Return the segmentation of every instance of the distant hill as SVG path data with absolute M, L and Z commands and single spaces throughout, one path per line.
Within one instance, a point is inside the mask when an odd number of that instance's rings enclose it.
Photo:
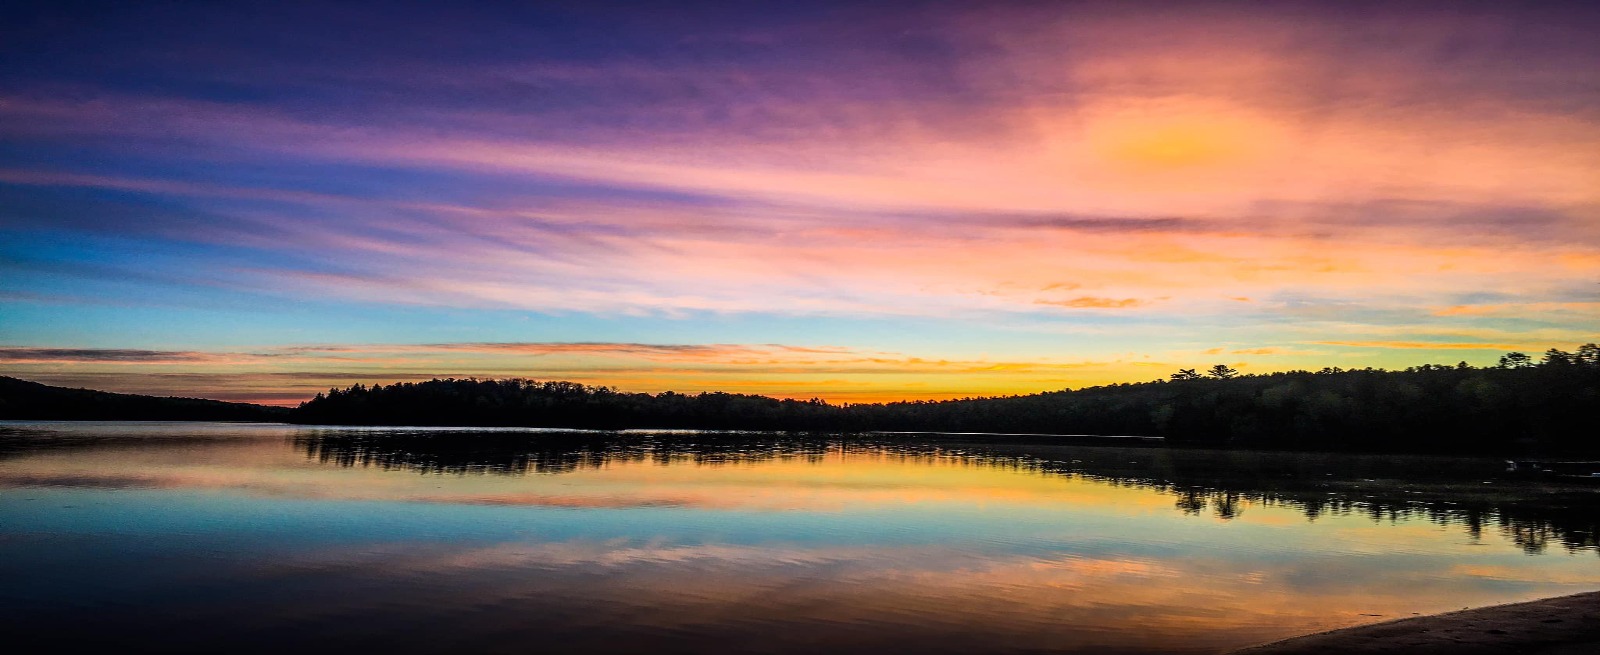
M 188 421 L 284 421 L 290 412 L 287 408 L 192 398 L 161 397 L 56 387 L 0 375 L 0 419 L 21 420 L 161 420 Z

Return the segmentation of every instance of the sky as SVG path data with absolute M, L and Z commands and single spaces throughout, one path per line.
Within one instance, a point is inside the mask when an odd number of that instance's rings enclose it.
M 1176 370 L 1225 363 L 1246 372 L 1494 361 L 1506 351 L 1542 352 L 1600 339 L 1600 4 L 1586 3 L 537 3 L 3 3 L 0 13 L 0 373 L 51 384 L 291 405 L 329 387 L 465 376 L 564 379 L 634 391 L 722 391 L 848 402 L 1000 395 L 1159 379 Z

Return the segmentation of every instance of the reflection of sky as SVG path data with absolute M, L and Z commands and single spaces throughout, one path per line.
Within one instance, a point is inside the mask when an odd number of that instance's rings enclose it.
M 334 11 L 312 3 L 255 8 L 113 5 L 89 12 L 43 3 L 6 9 L 0 89 L 0 346 L 0 371 L 49 382 L 289 403 L 332 385 L 454 374 L 553 376 L 647 391 L 716 389 L 847 400 L 1015 392 L 1154 377 L 1223 360 L 1250 371 L 1491 360 L 1507 349 L 1569 348 L 1594 336 L 1600 160 L 1593 8 L 1406 4 L 1352 11 L 1335 2 L 1270 7 L 1063 4 L 738 10 L 392 8 Z M 628 349 L 637 343 L 725 346 L 688 357 Z M 516 344 L 612 343 L 612 348 L 534 353 Z
M 319 464 L 283 440 L 288 428 L 264 427 L 214 440 L 141 447 L 128 441 L 0 459 L 1 569 L 8 580 L 5 604 L 39 613 L 118 601 L 142 608 L 138 616 L 222 620 L 249 607 L 248 625 L 326 629 L 342 613 L 403 619 L 426 612 L 444 622 L 482 623 L 496 631 L 606 629 L 624 635 L 670 625 L 677 637 L 820 631 L 843 639 L 866 627 L 898 626 L 929 635 L 1010 636 L 1017 648 L 1107 644 L 1149 648 L 1177 644 L 1204 650 L 1374 619 L 1552 595 L 1600 586 L 1593 553 L 1527 555 L 1492 530 L 1475 543 L 1459 526 L 1330 514 L 1308 523 L 1296 508 L 1249 503 L 1235 520 L 1183 514 L 1168 493 L 956 460 L 861 453 L 707 465 L 621 460 L 557 475 L 444 475 Z M 562 627 L 529 617 L 563 616 Z M 273 600 L 294 596 L 293 610 Z

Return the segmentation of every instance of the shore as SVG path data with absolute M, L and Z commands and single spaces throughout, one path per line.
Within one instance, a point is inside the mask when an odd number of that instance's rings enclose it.
M 1308 635 L 1235 651 L 1235 655 L 1305 655 L 1325 653 L 1381 653 L 1524 654 L 1569 655 L 1600 653 L 1600 591 L 1527 602 L 1479 608 L 1353 627 Z

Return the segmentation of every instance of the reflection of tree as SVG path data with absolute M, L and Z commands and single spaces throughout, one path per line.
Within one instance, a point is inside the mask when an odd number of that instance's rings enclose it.
M 1193 489 L 1186 489 L 1176 493 L 1175 508 L 1187 515 L 1199 515 L 1206 509 L 1208 500 L 1208 494 L 1205 490 Z
M 1500 474 L 1498 462 L 1486 460 L 1074 446 L 958 441 L 956 437 L 877 438 L 792 434 L 726 433 L 571 433 L 390 431 L 325 429 L 304 432 L 293 440 L 309 459 L 343 467 L 366 467 L 431 474 L 558 474 L 628 462 L 649 462 L 661 465 L 719 466 L 781 460 L 819 462 L 828 457 L 860 455 L 909 462 L 955 461 L 970 465 L 1078 478 L 1096 483 L 1144 489 L 1173 496 L 1176 510 L 1198 516 L 1208 509 L 1222 521 L 1237 518 L 1251 506 L 1291 506 L 1312 522 L 1329 516 L 1364 516 L 1373 521 L 1425 520 L 1441 525 L 1458 525 L 1476 540 L 1489 524 L 1526 552 L 1540 552 L 1555 543 L 1570 551 L 1600 551 L 1600 494 L 1593 489 L 1508 480 L 1485 481 Z
M 1215 512 L 1218 517 L 1225 520 L 1230 520 L 1239 516 L 1243 511 L 1240 494 L 1232 491 L 1217 492 L 1215 499 Z
M 877 452 L 878 445 L 862 442 L 843 447 L 837 442 L 814 437 L 744 434 L 715 435 L 694 433 L 692 443 L 668 436 L 593 432 L 436 432 L 424 430 L 390 431 L 325 429 L 308 432 L 293 440 L 311 459 L 347 467 L 357 466 L 435 474 L 550 474 L 601 468 L 613 463 L 647 461 L 662 465 L 678 463 L 709 466 L 787 459 L 819 462 L 831 452 Z
M 1529 553 L 1543 552 L 1552 536 L 1548 526 L 1539 524 L 1517 523 L 1502 524 L 1502 532 L 1512 538 L 1513 542 Z

